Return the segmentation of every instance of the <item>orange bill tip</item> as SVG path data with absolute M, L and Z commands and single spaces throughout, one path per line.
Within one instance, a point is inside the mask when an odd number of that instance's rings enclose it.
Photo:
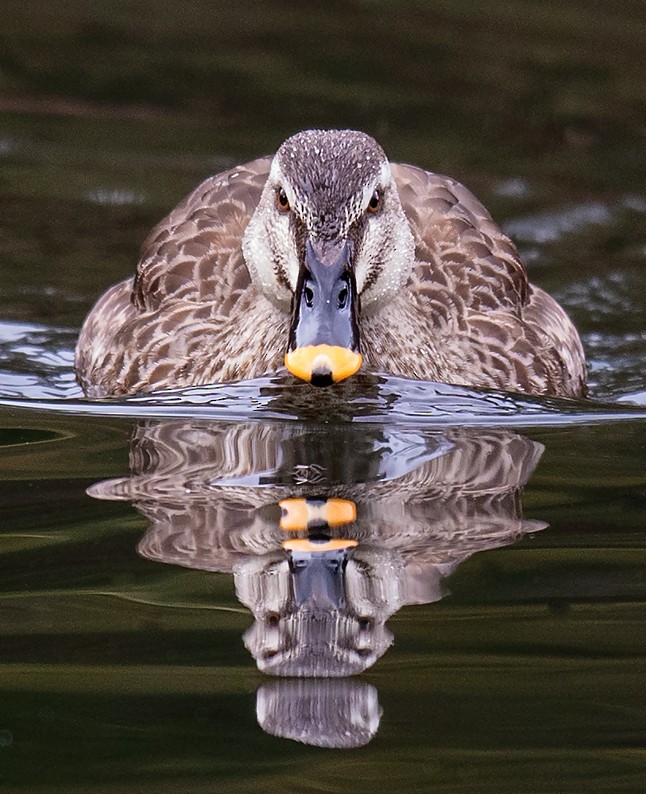
M 285 357 L 285 365 L 289 372 L 301 379 L 311 383 L 313 377 L 323 377 L 327 376 L 334 382 L 338 382 L 349 377 L 358 371 L 362 363 L 362 355 L 345 347 L 322 344 L 317 345 L 301 347 L 287 353 Z

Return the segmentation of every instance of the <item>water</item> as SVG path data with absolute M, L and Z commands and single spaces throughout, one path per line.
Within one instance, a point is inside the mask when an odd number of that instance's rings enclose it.
M 4 8 L 0 95 L 0 159 L 3 211 L 0 215 L 0 486 L 4 520 L 0 537 L 0 784 L 10 791 L 375 791 L 644 791 L 645 524 L 646 404 L 645 400 L 644 79 L 638 68 L 646 37 L 641 4 L 626 3 L 621 15 L 584 0 L 555 4 L 401 3 L 396 20 L 382 3 L 314 4 L 303 19 L 289 5 L 250 3 L 232 10 L 198 0 L 179 6 L 150 0 L 143 9 L 76 2 L 50 9 L 26 0 Z M 567 307 L 582 334 L 590 369 L 591 401 L 542 400 L 367 374 L 322 393 L 280 374 L 255 381 L 88 404 L 73 379 L 72 353 L 78 326 L 101 290 L 132 272 L 138 246 L 151 226 L 205 175 L 272 150 L 288 133 L 313 125 L 358 127 L 376 135 L 392 157 L 455 175 L 475 191 L 519 246 L 532 277 Z

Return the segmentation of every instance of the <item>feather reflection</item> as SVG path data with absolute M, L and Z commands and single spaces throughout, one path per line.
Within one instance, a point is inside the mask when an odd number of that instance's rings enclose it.
M 263 686 L 258 694 L 258 720 L 268 731 L 322 746 L 358 746 L 374 735 L 380 714 L 374 688 L 347 680 L 335 688 L 329 680 L 359 674 L 374 664 L 392 644 L 393 636 L 385 622 L 404 605 L 430 603 L 443 597 L 443 580 L 473 553 L 505 545 L 546 525 L 523 518 L 519 494 L 541 457 L 543 446 L 510 431 L 453 429 L 434 431 L 372 426 L 245 423 L 237 425 L 184 421 L 146 421 L 137 428 L 130 446 L 130 476 L 96 483 L 88 492 L 98 499 L 130 500 L 151 524 L 138 546 L 139 554 L 151 560 L 233 575 L 238 599 L 251 610 L 255 623 L 244 633 L 244 642 L 261 671 L 278 676 L 314 680 Z M 318 729 L 311 724 L 313 713 L 318 714 Z

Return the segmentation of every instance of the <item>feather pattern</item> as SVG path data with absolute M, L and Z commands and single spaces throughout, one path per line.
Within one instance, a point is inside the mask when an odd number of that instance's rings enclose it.
M 361 348 L 365 368 L 395 375 L 464 385 L 546 395 L 581 396 L 585 394 L 585 361 L 579 336 L 563 309 L 547 294 L 530 283 L 513 243 L 506 237 L 477 199 L 457 181 L 407 165 L 391 164 L 392 177 L 415 242 L 415 254 L 405 283 L 387 303 L 371 304 L 361 316 Z M 158 225 L 144 242 L 135 276 L 110 288 L 98 301 L 83 324 L 76 351 L 76 371 L 86 395 L 99 397 L 257 377 L 282 368 L 290 324 L 289 312 L 252 278 L 242 252 L 243 234 L 260 203 L 273 158 L 261 158 L 205 180 Z M 379 271 L 365 282 L 386 277 Z

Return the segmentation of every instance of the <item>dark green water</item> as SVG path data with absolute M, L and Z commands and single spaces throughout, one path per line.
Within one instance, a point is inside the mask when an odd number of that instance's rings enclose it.
M 373 791 L 640 792 L 646 789 L 646 529 L 646 408 L 645 74 L 646 16 L 642 2 L 405 2 L 259 3 L 74 2 L 53 5 L 4 1 L 0 37 L 0 661 L 0 789 L 29 792 Z M 131 273 L 146 231 L 202 178 L 227 166 L 271 151 L 289 133 L 314 125 L 357 127 L 376 135 L 392 158 L 456 176 L 474 191 L 519 244 L 533 280 L 551 291 L 573 314 L 588 353 L 593 406 L 526 400 L 368 377 L 352 395 L 326 397 L 327 424 L 318 423 L 307 394 L 289 392 L 280 379 L 92 409 L 61 399 L 78 396 L 70 366 L 75 333 L 92 302 L 106 286 Z M 359 544 L 347 553 L 344 607 L 307 621 L 285 594 L 288 560 L 279 502 L 297 496 L 320 516 L 325 497 L 355 504 L 356 520 L 327 529 L 331 538 Z M 328 673 L 362 672 L 350 677 L 299 679 L 265 675 L 256 666 L 309 665 L 308 646 Z M 287 617 L 286 644 L 279 647 L 275 612 Z

